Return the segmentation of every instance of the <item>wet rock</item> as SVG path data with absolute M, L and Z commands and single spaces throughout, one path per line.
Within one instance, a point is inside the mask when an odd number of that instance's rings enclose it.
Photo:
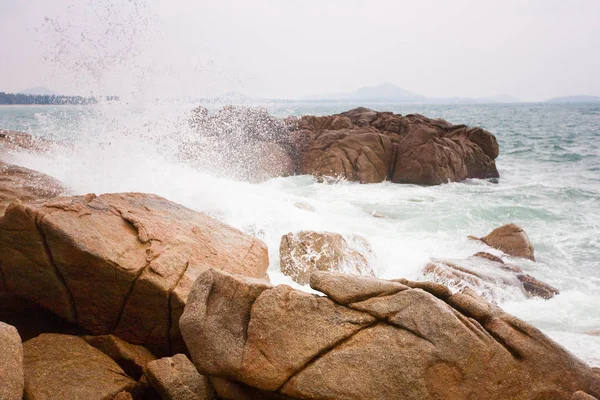
M 163 400 L 217 400 L 208 377 L 200 375 L 190 360 L 184 354 L 177 354 L 172 357 L 168 357 L 149 362 L 147 366 L 147 374 L 149 382 L 160 395 Z
M 572 400 L 598 400 L 597 398 L 586 393 L 582 391 L 578 391 L 574 393 L 571 399 Z
M 507 254 L 512 256 L 526 258 L 535 261 L 534 253 L 534 249 L 526 233 L 522 228 L 515 224 L 507 224 L 495 229 L 486 236 L 479 239 L 480 240 L 489 246 L 502 251 Z
M 494 135 L 480 128 L 469 128 L 463 125 L 455 126 L 443 120 L 427 118 L 417 114 L 403 116 L 389 112 L 378 112 L 365 108 L 358 108 L 338 115 L 321 117 L 305 116 L 300 118 L 297 125 L 298 132 L 294 134 L 295 153 L 298 157 L 298 173 L 318 176 L 342 178 L 363 183 L 375 183 L 387 180 L 397 183 L 407 183 L 433 185 L 470 178 L 495 178 L 499 176 L 494 160 L 498 155 L 498 145 Z
M 19 199 L 25 202 L 33 200 L 53 198 L 66 193 L 66 188 L 57 180 L 49 176 L 39 172 L 15 165 L 7 164 L 0 161 L 0 219 L 9 205 L 14 199 Z
M 263 282 L 228 274 L 212 269 L 203 273 L 195 283 L 180 323 L 183 335 L 199 373 L 214 375 L 265 391 L 294 398 L 333 399 L 462 399 L 467 398 L 504 399 L 568 399 L 579 389 L 591 393 L 593 374 L 591 368 L 531 326 L 506 313 L 469 291 L 439 298 L 429 292 L 399 283 L 349 275 L 317 272 L 311 277 L 311 286 L 328 296 L 324 297 L 300 292 L 285 286 L 274 287 Z M 216 315 L 225 316 L 226 321 L 221 321 Z
M 103 335 L 101 336 L 83 336 L 82 339 L 114 360 L 125 372 L 129 376 L 137 380 L 141 378 L 148 363 L 156 359 L 156 358 L 149 350 L 142 346 L 137 345 L 133 345 L 124 341 L 113 335 Z
M 296 233 L 288 233 L 282 237 L 280 245 L 280 266 L 282 273 L 289 276 L 296 282 L 300 284 L 307 284 L 315 271 L 330 271 L 371 276 L 375 276 L 373 271 L 364 255 L 350 247 L 341 234 L 325 232 L 301 231 Z M 368 248 L 368 242 L 362 246 Z M 361 239 L 366 242 L 365 238 Z
M 0 129 L 0 156 L 4 153 L 11 151 L 21 151 L 25 150 L 31 152 L 45 152 L 54 145 L 56 145 L 56 143 L 49 140 L 33 136 L 27 133 Z
M 5 400 L 21 400 L 23 397 L 24 381 L 23 364 L 23 348 L 20 337 L 17 331 L 13 326 L 0 322 L 0 399 Z
M 472 263 L 473 259 L 455 261 L 439 260 L 429 263 L 424 267 L 423 272 L 429 280 L 450 285 L 457 288 L 468 287 L 476 289 L 490 299 L 494 298 L 493 292 L 496 287 L 520 287 L 530 296 L 548 299 L 561 292 L 559 290 L 523 272 L 521 268 L 513 265 L 505 264 L 502 260 L 498 261 L 496 257 L 489 254 L 483 257 L 480 252 L 473 256 L 487 261 Z M 469 266 L 465 267 L 458 264 L 466 264 Z
M 75 400 L 82 399 L 111 399 L 123 391 L 136 392 L 138 385 L 136 381 L 126 375 L 122 369 L 108 356 L 86 343 L 83 339 L 73 336 L 58 334 L 43 334 L 24 343 L 25 391 L 25 398 L 30 400 L 53 399 Z
M 44 307 L 62 318 L 83 328 L 95 335 L 113 334 L 133 344 L 140 344 L 159 354 L 185 350 L 177 324 L 193 282 L 205 269 L 215 266 L 234 273 L 265 279 L 268 265 L 268 254 L 264 243 L 218 221 L 155 195 L 134 193 L 67 197 L 30 203 L 12 202 L 0 224 L 0 266 L 6 290 Z

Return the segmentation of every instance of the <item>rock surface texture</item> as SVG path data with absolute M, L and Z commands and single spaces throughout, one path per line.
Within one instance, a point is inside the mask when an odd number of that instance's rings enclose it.
M 13 326 L 0 322 L 0 400 L 21 400 L 23 397 L 24 381 L 23 358 L 23 348 L 20 337 L 17 331 Z
M 313 272 L 320 271 L 341 272 L 346 273 L 371 276 L 375 275 L 367 260 L 363 254 L 349 247 L 345 239 L 339 233 L 304 231 L 289 233 L 282 237 L 280 245 L 280 268 L 282 273 L 291 277 L 296 282 L 300 284 L 307 284 Z
M 163 400 L 217 400 L 211 384 L 208 378 L 199 374 L 192 362 L 184 354 L 177 354 L 172 357 L 168 357 L 150 362 L 147 366 L 147 375 L 150 383 L 160 395 Z
M 533 246 L 524 230 L 516 224 L 507 224 L 495 229 L 486 236 L 479 239 L 480 240 L 489 246 L 502 251 L 507 254 L 512 256 L 526 258 L 535 261 L 534 250 Z
M 295 138 L 298 173 L 326 177 L 342 178 L 363 183 L 375 183 L 387 180 L 397 183 L 433 185 L 472 178 L 499 178 L 495 163 L 499 150 L 496 139 L 492 134 L 480 128 L 470 128 L 464 125 L 453 125 L 441 119 L 431 119 L 418 114 L 403 116 L 389 112 L 378 112 L 365 108 L 358 108 L 336 115 L 319 117 L 305 116 L 299 119 Z
M 144 345 L 157 354 L 171 354 L 185 349 L 177 324 L 192 284 L 201 273 L 209 268 L 219 268 L 229 272 L 264 279 L 268 265 L 268 254 L 264 243 L 216 220 L 155 195 L 134 193 L 67 197 L 29 203 L 13 202 L 0 222 L 0 278 L 6 290 L 44 307 L 68 321 L 74 323 L 95 335 L 113 334 L 131 343 Z
M 86 343 L 83 339 L 73 336 L 58 334 L 43 334 L 24 343 L 25 391 L 25 398 L 29 400 L 48 400 L 52 399 L 77 400 L 113 399 L 120 391 L 136 392 L 138 385 L 136 381 L 126 375 L 122 369 L 108 356 Z
M 324 293 L 327 297 L 308 294 L 283 285 L 275 287 L 263 281 L 246 278 L 212 269 L 201 273 L 192 290 L 179 325 L 195 365 L 202 374 L 218 376 L 278 395 L 301 399 L 524 399 L 570 399 L 578 389 L 596 396 L 598 381 L 591 368 L 531 326 L 490 304 L 470 291 L 452 294 L 443 286 L 433 283 L 393 282 L 349 275 L 320 272 L 311 275 L 311 287 Z
M 57 180 L 45 174 L 19 166 L 4 163 L 0 161 L 0 219 L 7 207 L 13 200 L 18 199 L 24 201 L 28 201 L 40 199 L 49 199 L 64 194 L 66 191 L 65 187 Z

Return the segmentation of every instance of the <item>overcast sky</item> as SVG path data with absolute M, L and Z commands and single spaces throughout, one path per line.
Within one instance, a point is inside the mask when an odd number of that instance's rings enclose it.
M 360 87 L 388 82 L 429 97 L 481 97 L 505 94 L 529 101 L 544 100 L 551 97 L 578 94 L 600 95 L 600 0 L 452 0 L 357 0 L 214 0 L 169 1 L 165 0 L 0 0 L 0 91 L 14 92 L 41 85 L 62 93 L 134 93 L 154 96 L 213 95 L 233 91 L 257 97 L 294 98 L 310 95 L 354 90 Z

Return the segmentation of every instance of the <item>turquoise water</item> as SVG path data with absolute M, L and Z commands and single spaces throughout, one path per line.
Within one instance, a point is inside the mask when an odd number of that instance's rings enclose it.
M 561 294 L 550 300 L 528 299 L 518 290 L 499 290 L 488 295 L 503 308 L 535 325 L 593 365 L 600 366 L 600 338 L 584 332 L 600 328 L 600 117 L 600 106 L 591 104 L 569 105 L 526 104 L 504 105 L 372 105 L 376 110 L 423 114 L 435 118 L 441 117 L 453 123 L 484 127 L 496 135 L 501 147 L 497 163 L 501 178 L 498 184 L 475 180 L 432 187 L 385 183 L 369 185 L 351 183 L 321 184 L 306 176 L 279 178 L 259 184 L 229 180 L 210 170 L 197 170 L 177 159 L 177 149 L 191 133 L 187 125 L 188 112 L 195 104 L 136 105 L 110 104 L 83 107 L 0 107 L 0 128 L 25 131 L 40 136 L 73 142 L 68 150 L 59 149 L 46 155 L 11 154 L 12 161 L 53 175 L 69 185 L 73 193 L 124 191 L 153 192 L 214 216 L 264 240 L 269 247 L 271 263 L 269 271 L 272 281 L 297 286 L 279 272 L 278 246 L 282 234 L 303 229 L 335 231 L 347 235 L 360 234 L 368 239 L 374 254 L 371 260 L 380 278 L 403 277 L 422 279 L 421 268 L 432 258 L 463 259 L 487 247 L 467 239 L 468 235 L 483 236 L 495 227 L 511 222 L 521 225 L 527 232 L 536 250 L 537 262 L 516 259 L 510 260 L 532 275 L 560 289 Z M 274 115 L 330 114 L 354 107 L 348 104 L 285 103 L 267 106 Z M 314 212 L 294 206 L 298 202 L 312 205 Z M 385 218 L 372 218 L 373 211 Z

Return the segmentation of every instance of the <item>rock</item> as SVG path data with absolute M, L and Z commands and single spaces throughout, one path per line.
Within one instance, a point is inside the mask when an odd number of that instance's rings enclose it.
M 40 199 L 49 199 L 64 194 L 66 191 L 65 187 L 57 180 L 49 176 L 39 172 L 18 166 L 4 163 L 0 161 L 0 219 L 8 205 L 15 199 L 19 199 L 23 201 L 28 201 Z
M 459 288 L 470 287 L 481 293 L 490 300 L 494 299 L 494 288 L 499 287 L 506 287 L 515 286 L 520 287 L 530 296 L 548 299 L 561 292 L 559 290 L 525 273 L 517 266 L 505 264 L 502 260 L 488 253 L 477 253 L 471 259 L 456 261 L 438 260 L 429 263 L 424 267 L 423 272 L 429 280 Z M 464 267 L 458 263 L 469 265 Z
M 5 153 L 9 151 L 21 151 L 26 150 L 30 152 L 44 152 L 57 143 L 39 137 L 35 137 L 27 133 L 0 129 L 0 153 Z
M 172 357 L 168 357 L 149 362 L 147 366 L 147 375 L 150 383 L 160 395 L 163 400 L 202 400 L 216 399 L 216 397 L 209 380 L 207 377 L 200 375 L 190 360 L 184 354 L 177 354 Z
M 120 392 L 111 400 L 133 400 L 131 393 L 123 391 L 121 392 Z
M 490 133 L 480 128 L 469 128 L 463 125 L 455 126 L 443 120 L 430 119 L 417 114 L 403 116 L 389 112 L 378 112 L 364 108 L 357 108 L 341 114 L 323 117 L 305 116 L 300 118 L 296 126 L 298 130 L 294 135 L 294 152 L 298 160 L 297 171 L 302 174 L 312 174 L 318 177 L 335 177 L 363 183 L 375 183 L 387 180 L 398 183 L 433 185 L 472 178 L 499 178 L 494 161 L 499 152 L 496 138 Z
M 0 224 L 0 265 L 7 290 L 44 307 L 68 321 L 74 323 L 95 335 L 113 334 L 130 343 L 143 345 L 158 354 L 186 351 L 177 324 L 193 281 L 206 269 L 214 266 L 230 272 L 265 279 L 269 256 L 264 243 L 205 215 L 193 211 L 155 195 L 133 193 L 68 197 L 47 202 L 41 201 L 26 204 L 16 201 L 9 206 Z
M 253 107 L 226 106 L 214 114 L 209 114 L 207 109 L 200 107 L 193 110 L 190 125 L 196 132 L 196 136 L 181 144 L 180 157 L 197 168 L 215 171 L 230 178 L 260 182 L 276 177 L 295 175 L 295 165 L 290 153 L 290 146 L 289 123 L 269 115 L 266 109 Z
M 210 380 L 219 400 L 282 400 L 293 399 L 289 397 L 272 392 L 268 392 L 256 389 L 242 383 L 215 377 L 211 377 Z
M 571 399 L 572 400 L 598 400 L 597 398 L 586 393 L 582 391 L 578 391 L 574 393 Z
M 128 375 L 136 380 L 141 378 L 148 363 L 157 359 L 149 350 L 142 346 L 137 345 L 133 345 L 124 341 L 113 335 L 103 335 L 101 336 L 83 336 L 82 339 L 114 360 L 125 372 Z
M 535 261 L 534 253 L 534 249 L 528 237 L 522 228 L 514 224 L 507 224 L 495 229 L 486 236 L 479 239 L 489 246 L 502 251 L 507 254 L 512 256 L 526 258 Z
M 73 336 L 58 334 L 43 334 L 24 343 L 25 397 L 29 400 L 54 399 L 74 400 L 83 399 L 113 399 L 120 391 L 135 392 L 137 388 L 137 382 L 126 375 L 122 369 L 108 356 L 86 343 L 83 339 Z
M 23 364 L 23 348 L 20 337 L 16 329 L 12 326 L 4 323 L 0 321 L 0 399 L 5 400 L 21 400 L 23 397 L 24 381 Z
M 306 150 L 300 153 L 298 174 L 310 174 L 320 177 L 328 177 L 341 178 L 362 183 L 376 183 L 381 182 L 389 178 L 394 152 L 392 143 L 388 137 L 376 131 L 368 129 L 345 129 L 341 130 L 328 130 L 303 133 L 309 137 L 304 138 Z
M 291 277 L 296 282 L 300 284 L 307 284 L 315 271 L 332 271 L 371 276 L 375 275 L 367 260 L 363 254 L 349 247 L 347 242 L 340 234 L 328 232 L 301 231 L 297 233 L 288 233 L 282 237 L 280 247 L 280 268 L 282 273 Z
M 293 398 L 330 399 L 463 399 L 467 398 L 504 399 L 569 399 L 578 389 L 593 394 L 593 373 L 591 368 L 531 326 L 504 312 L 469 290 L 441 298 L 421 289 L 415 289 L 401 283 L 343 274 L 316 272 L 311 279 L 312 288 L 323 292 L 327 297 L 304 293 L 283 285 L 275 287 L 262 282 L 212 269 L 201 274 L 191 292 L 180 325 L 195 365 L 200 373 L 239 382 L 257 389 Z
M 68 322 L 42 307 L 21 297 L 5 292 L 0 292 L 0 320 L 8 323 L 17 329 L 21 337 L 22 341 L 26 341 L 43 333 L 62 333 L 74 335 L 79 335 L 86 334 L 85 331 L 73 324 Z

